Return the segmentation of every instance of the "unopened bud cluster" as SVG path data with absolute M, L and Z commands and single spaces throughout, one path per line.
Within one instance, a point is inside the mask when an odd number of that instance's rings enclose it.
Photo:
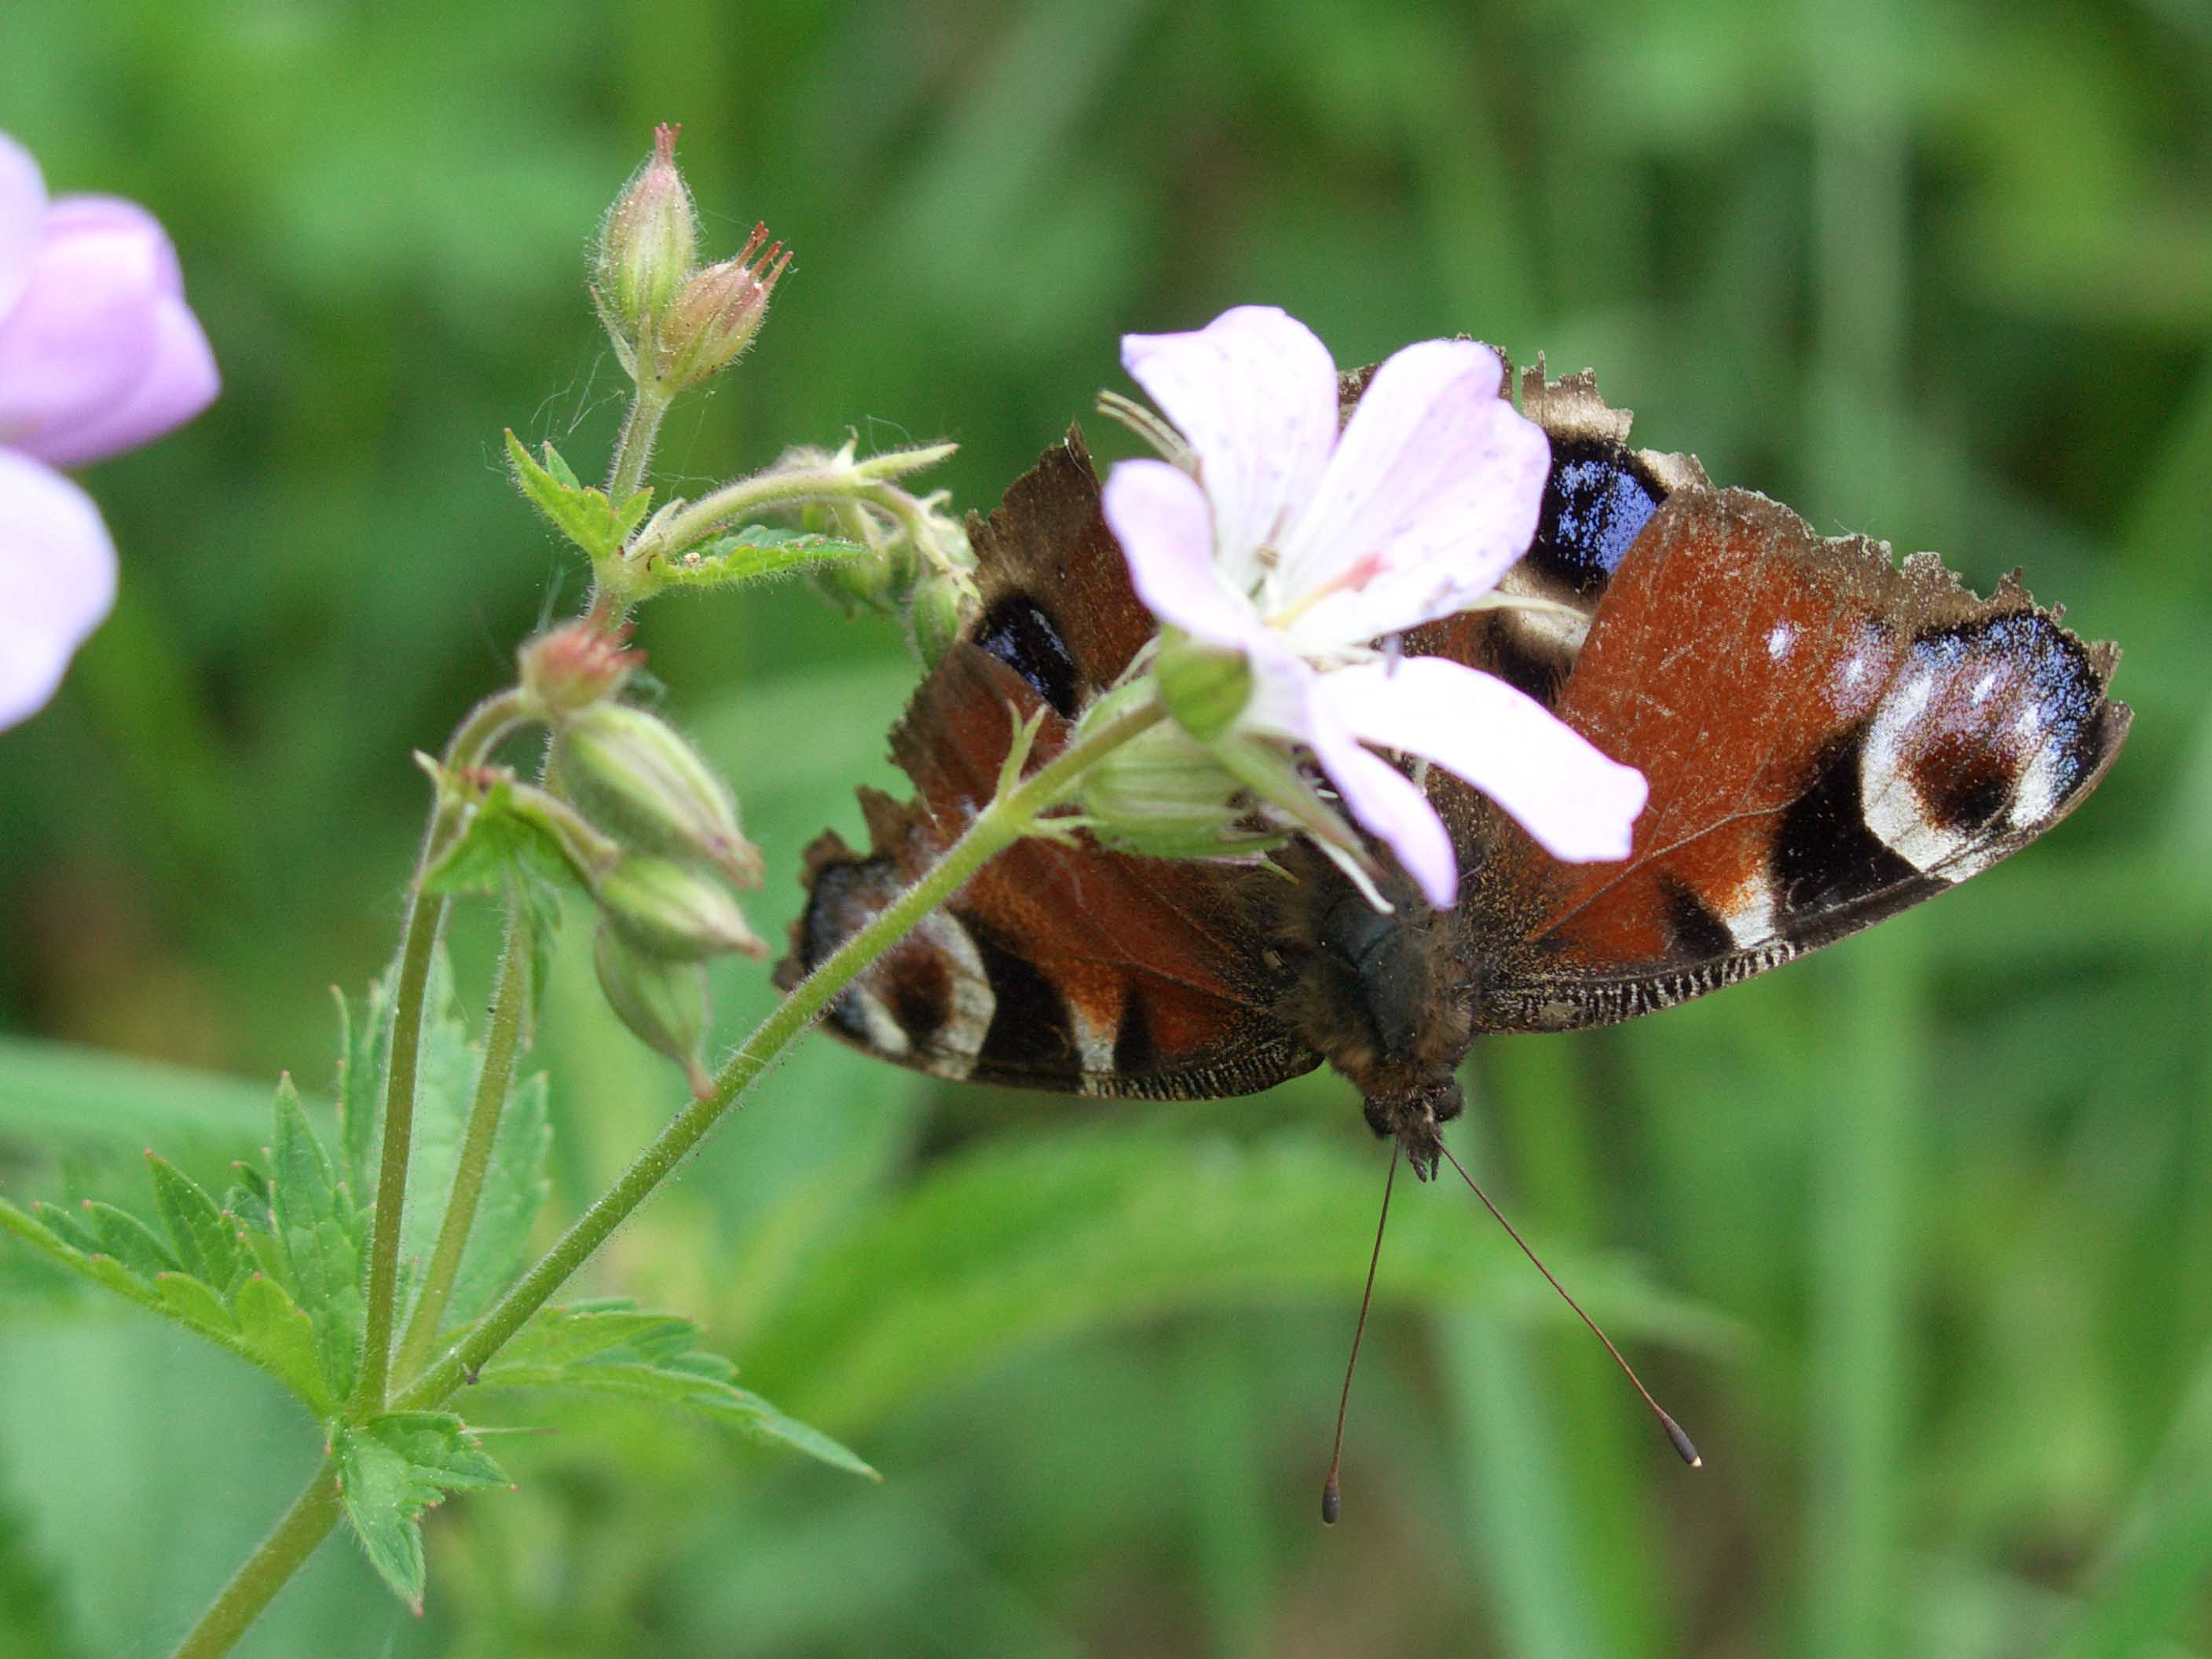
M 759 331 L 773 289 L 791 259 L 781 242 L 767 245 L 766 226 L 758 224 L 738 255 L 703 267 L 696 262 L 697 222 L 694 200 L 674 161 L 677 128 L 665 125 L 657 129 L 655 151 L 627 184 L 603 223 L 593 264 L 592 295 L 616 351 L 638 386 L 665 398 L 706 380 L 739 356 Z
M 707 1027 L 706 962 L 726 953 L 766 954 L 731 889 L 761 885 L 763 858 L 742 834 L 732 791 L 690 744 L 657 714 L 614 699 L 643 658 L 624 648 L 625 636 L 583 623 L 570 623 L 532 641 L 520 653 L 522 685 L 532 712 L 551 730 L 546 794 L 575 819 L 559 840 L 600 912 L 594 960 L 608 1003 L 634 1034 L 684 1067 L 696 1090 L 706 1086 L 700 1051 Z

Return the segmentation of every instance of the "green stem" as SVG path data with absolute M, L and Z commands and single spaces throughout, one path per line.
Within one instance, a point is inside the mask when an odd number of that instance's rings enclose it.
M 408 1176 L 419 1050 L 428 981 L 446 906 L 442 896 L 423 891 L 423 879 L 458 824 L 459 808 L 442 796 L 427 827 L 410 895 L 394 1001 L 377 1191 L 374 1214 L 363 1353 L 352 1407 L 362 1414 L 382 1407 L 386 1394 L 396 1295 L 400 1224 Z M 481 702 L 455 732 L 444 757 L 448 767 L 477 763 L 522 717 L 521 693 L 511 689 Z
M 1033 829 L 1037 816 L 1058 802 L 1085 772 L 1113 750 L 1165 718 L 1155 705 L 1137 709 L 1070 747 L 1025 781 L 1002 791 L 931 870 L 837 951 L 781 1002 L 715 1077 L 710 1092 L 691 1103 L 528 1273 L 453 1349 L 391 1402 L 394 1409 L 417 1409 L 443 1401 L 499 1350 L 621 1224 L 860 973 L 954 893 L 992 857 Z M 332 1465 L 327 1459 L 275 1531 L 237 1574 L 177 1651 L 176 1659 L 216 1659 L 226 1653 L 336 1523 L 341 1509 Z
M 639 489 L 647 474 L 657 435 L 672 400 L 658 392 L 641 386 L 631 404 L 611 461 L 607 496 L 617 509 Z
M 490 1012 L 484 1060 L 455 1170 L 451 1192 L 416 1308 L 402 1340 L 393 1369 L 403 1382 L 417 1374 L 426 1362 L 456 1282 L 489 1172 L 500 1122 L 511 1086 L 526 1017 L 532 951 L 531 926 L 524 906 L 510 900 L 504 951 Z
M 335 1525 L 342 1508 L 334 1462 L 326 1457 L 276 1527 L 239 1570 L 174 1651 L 174 1659 L 213 1659 L 229 1651 Z
M 1032 830 L 1037 815 L 1059 801 L 1078 778 L 1111 750 L 1161 720 L 1165 712 L 1153 705 L 1139 708 L 1069 748 L 983 809 L 934 866 L 838 949 L 777 1006 L 715 1076 L 710 1091 L 687 1105 L 609 1188 L 451 1351 L 394 1401 L 395 1409 L 422 1409 L 443 1401 L 488 1361 L 629 1216 L 858 975 L 963 885 L 991 858 Z

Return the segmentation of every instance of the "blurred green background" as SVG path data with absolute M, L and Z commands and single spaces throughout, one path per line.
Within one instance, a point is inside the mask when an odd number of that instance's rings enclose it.
M 960 440 L 941 482 L 982 506 L 1109 383 L 1121 331 L 1193 327 L 1236 301 L 1285 304 L 1352 363 L 1458 331 L 1600 374 L 1641 437 L 1844 527 L 1940 550 L 1983 588 L 2016 564 L 2088 635 L 2122 640 L 2136 734 L 2106 785 L 2047 845 L 1815 961 L 1623 1030 L 1485 1044 L 1460 1145 L 1704 1445 L 1706 1470 L 1682 1470 L 1603 1358 L 1462 1193 L 1401 1194 L 1352 1417 L 1343 1526 L 1324 1533 L 1315 1502 L 1384 1161 L 1342 1084 L 1320 1074 L 1257 1101 L 1115 1108 L 941 1088 L 812 1042 L 594 1267 L 592 1285 L 698 1313 L 761 1392 L 850 1442 L 889 1475 L 879 1488 L 641 1409 L 573 1412 L 500 1450 L 520 1489 L 453 1503 L 433 1518 L 428 1613 L 408 1617 L 343 1540 L 328 1546 L 240 1651 L 314 1654 L 2088 1656 L 2212 1652 L 2212 688 L 2204 669 L 2212 603 L 2212 9 L 2201 0 L 1774 6 L 1758 0 L 1175 6 L 1113 1 L 455 5 L 418 0 L 12 0 L 0 9 L 0 123 L 41 155 L 55 186 L 135 196 L 171 226 L 228 384 L 198 425 L 92 476 L 125 554 L 124 599 L 51 709 L 0 743 L 0 1194 L 143 1189 L 137 1150 L 155 1140 L 210 1176 L 258 1140 L 276 1071 L 328 1095 L 334 981 L 357 988 L 390 951 L 425 792 L 408 751 L 436 745 L 537 619 L 576 603 L 580 576 L 504 481 L 502 427 L 600 465 L 623 390 L 580 285 L 591 228 L 660 119 L 674 119 L 716 250 L 764 217 L 799 258 L 748 365 L 671 421 L 661 463 L 677 489 L 768 462 L 786 441 Z M 174 1640 L 313 1467 L 318 1436 L 258 1373 L 47 1278 L 0 1248 L 0 1651 L 147 1656 Z M 654 608 L 641 633 L 677 714 L 732 773 L 773 872 L 763 924 L 793 912 L 799 848 L 872 780 L 912 670 L 890 624 L 845 623 L 794 586 Z M 567 947 L 540 1035 L 562 1133 L 555 1212 L 571 1212 L 675 1105 L 678 1080 L 614 1027 Z M 726 1037 L 767 1005 L 750 966 L 719 981 Z M 455 928 L 471 988 L 489 961 L 487 917 Z M 137 1072 L 57 1040 L 246 1080 Z

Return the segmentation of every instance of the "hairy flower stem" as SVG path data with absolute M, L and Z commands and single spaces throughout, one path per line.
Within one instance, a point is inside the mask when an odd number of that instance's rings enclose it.
M 1003 790 L 939 862 L 785 998 L 716 1075 L 710 1093 L 691 1102 L 528 1272 L 445 1356 L 390 1402 L 398 1411 L 436 1407 L 471 1378 L 654 1190 L 857 975 L 964 884 L 988 860 L 1036 828 L 1037 817 L 1066 797 L 1085 772 L 1114 750 L 1166 718 L 1157 704 L 1140 707 L 1062 752 L 1028 779 Z M 227 1651 L 338 1519 L 340 1510 L 328 1461 L 289 1512 L 177 1650 L 177 1659 L 213 1659 Z
M 641 385 L 631 403 L 611 460 L 607 497 L 617 508 L 641 488 L 647 475 L 657 435 L 672 399 L 659 392 Z
M 443 796 L 430 817 L 413 881 L 395 994 L 370 1256 L 364 1343 L 360 1374 L 350 1405 L 353 1414 L 364 1415 L 381 1408 L 386 1397 L 396 1294 L 401 1213 L 405 1196 L 420 1044 L 428 975 L 445 909 L 444 896 L 422 890 L 427 873 L 459 824 L 459 808 Z M 456 731 L 444 755 L 447 768 L 476 764 L 521 720 L 522 695 L 512 688 L 481 702 Z
M 489 1016 L 483 1063 L 455 1169 L 451 1192 L 416 1304 L 399 1346 L 392 1370 L 403 1383 L 418 1373 L 427 1360 L 456 1283 L 483 1190 L 502 1114 L 510 1091 L 527 1014 L 532 945 L 531 924 L 524 906 L 511 899 L 502 957 Z
M 486 1316 L 428 1372 L 403 1390 L 393 1404 L 397 1409 L 420 1409 L 443 1401 L 489 1359 L 629 1217 L 859 974 L 963 886 L 988 860 L 1033 830 L 1037 815 L 1058 802 L 1103 757 L 1164 719 L 1165 711 L 1155 705 L 1139 708 L 1073 746 L 984 808 L 941 860 L 790 993 L 715 1075 L 710 1092 L 691 1102 Z
M 229 1651 L 335 1525 L 342 1509 L 334 1461 L 327 1457 L 278 1524 L 240 1569 L 174 1651 L 174 1659 L 212 1659 Z

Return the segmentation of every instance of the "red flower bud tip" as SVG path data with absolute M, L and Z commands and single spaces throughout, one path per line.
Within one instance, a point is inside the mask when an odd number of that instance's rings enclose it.
M 629 623 L 610 630 L 584 622 L 574 622 L 540 635 L 525 644 L 520 653 L 521 684 L 543 719 L 556 720 L 613 696 L 645 660 L 644 652 L 625 649 L 633 628 Z
M 739 254 L 700 270 L 690 278 L 675 301 L 662 336 L 662 384 L 672 392 L 699 383 L 733 362 L 750 344 L 759 331 L 774 287 L 789 264 L 792 255 L 780 240 L 763 248 L 768 232 L 764 223 L 757 224 Z
M 657 128 L 654 152 L 625 185 L 603 223 L 594 264 L 593 293 L 611 337 L 629 362 L 641 357 L 658 333 L 661 318 L 696 266 L 696 210 L 673 157 L 678 128 L 665 124 Z

